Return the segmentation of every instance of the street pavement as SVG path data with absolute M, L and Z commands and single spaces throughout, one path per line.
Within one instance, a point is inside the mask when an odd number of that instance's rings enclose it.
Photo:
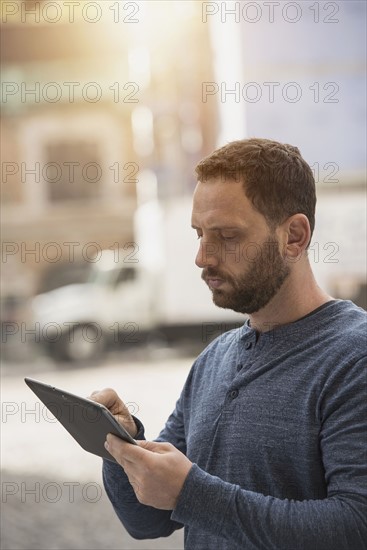
M 57 365 L 44 358 L 32 363 L 4 364 L 1 389 L 2 411 L 1 480 L 2 492 L 1 549 L 6 550 L 29 550 L 48 549 L 67 550 L 122 549 L 126 550 L 165 549 L 174 550 L 183 548 L 183 530 L 179 530 L 169 537 L 143 541 L 135 540 L 129 536 L 117 518 L 103 490 L 101 471 L 101 459 L 83 450 L 50 414 L 24 382 L 25 375 L 82 396 L 87 396 L 94 390 L 109 387 L 114 388 L 125 402 L 129 404 L 129 409 L 145 423 L 147 439 L 155 439 L 174 406 L 194 359 L 190 356 L 177 356 L 170 350 L 149 350 L 141 357 L 112 354 L 97 365 L 87 368 L 76 367 L 72 365 Z

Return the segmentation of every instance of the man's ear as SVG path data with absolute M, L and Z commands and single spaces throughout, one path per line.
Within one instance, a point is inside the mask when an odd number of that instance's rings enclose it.
M 311 231 L 308 218 L 304 214 L 298 213 L 285 220 L 281 225 L 280 228 L 283 245 L 283 253 L 285 258 L 292 262 L 296 262 L 301 258 L 309 243 L 311 236 Z

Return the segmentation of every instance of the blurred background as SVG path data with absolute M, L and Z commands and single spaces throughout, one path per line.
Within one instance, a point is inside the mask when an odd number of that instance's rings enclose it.
M 366 309 L 366 251 L 365 169 L 366 151 L 365 2 L 302 2 L 96 1 L 1 1 L 1 156 L 2 176 L 1 257 L 2 451 L 3 548 L 182 548 L 182 533 L 161 541 L 132 541 L 120 526 L 102 492 L 99 460 L 83 452 L 46 416 L 22 381 L 23 376 L 33 376 L 83 396 L 102 386 L 114 386 L 146 424 L 149 438 L 154 438 L 173 407 L 195 355 L 214 337 L 244 322 L 242 317 L 214 307 L 194 261 L 197 242 L 190 225 L 191 196 L 195 185 L 194 166 L 204 156 L 230 140 L 256 136 L 296 144 L 314 171 L 318 197 L 315 233 L 309 253 L 318 281 L 332 296 L 349 299 Z M 65 483 L 79 483 L 73 501 Z M 99 497 L 87 496 L 86 483 L 96 483 L 89 491 Z

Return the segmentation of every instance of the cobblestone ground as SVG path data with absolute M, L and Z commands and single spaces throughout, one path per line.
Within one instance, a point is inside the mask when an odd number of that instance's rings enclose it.
M 27 476 L 13 475 L 9 470 L 2 474 L 2 484 L 3 490 L 1 510 L 1 550 L 108 550 L 183 549 L 183 530 L 179 530 L 169 537 L 152 540 L 139 541 L 130 537 L 117 518 L 108 499 L 99 485 L 82 483 L 78 486 L 64 485 L 62 480 L 57 483 L 35 475 Z
M 33 476 L 19 476 L 7 471 L 2 474 L 3 500 L 1 508 L 1 550 L 108 550 L 183 549 L 183 530 L 179 531 L 167 538 L 141 541 L 132 539 L 117 518 L 105 493 L 93 483 L 77 486 L 63 485 L 63 481 L 50 483 L 49 479 Z

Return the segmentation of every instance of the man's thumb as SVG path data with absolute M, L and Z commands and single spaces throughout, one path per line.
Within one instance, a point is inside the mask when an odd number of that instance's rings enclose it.
M 138 445 L 146 450 L 153 452 L 160 453 L 167 452 L 167 445 L 166 443 L 158 442 L 143 440 L 138 440 L 136 441 Z
M 141 447 L 147 450 L 154 451 L 154 442 L 145 440 L 137 440 L 136 443 Z

